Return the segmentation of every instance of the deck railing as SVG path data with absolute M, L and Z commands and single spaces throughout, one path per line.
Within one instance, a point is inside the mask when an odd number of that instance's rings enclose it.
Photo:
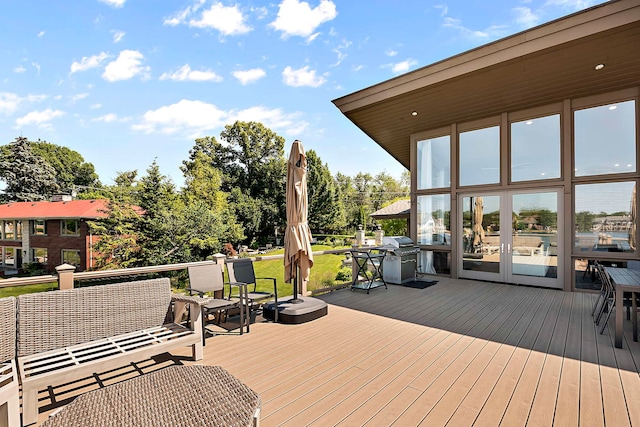
M 76 281 L 102 280 L 124 276 L 145 275 L 166 272 L 184 270 L 191 266 L 206 264 L 212 261 L 199 261 L 194 262 L 181 263 L 129 268 L 92 271 L 75 272 L 75 267 L 68 264 L 64 264 L 56 267 L 56 274 L 51 274 L 35 276 L 10 278 L 0 281 L 0 288 L 53 283 L 57 283 L 58 289 L 69 289 L 73 288 Z M 341 254 L 351 251 L 351 248 L 339 249 L 312 252 L 314 256 L 319 256 L 327 254 Z M 260 255 L 250 258 L 257 262 L 284 258 L 283 254 L 276 255 Z M 213 257 L 213 261 L 217 263 L 233 262 L 233 259 L 227 259 L 223 254 L 218 254 Z M 330 287 L 321 289 L 321 291 L 331 290 Z

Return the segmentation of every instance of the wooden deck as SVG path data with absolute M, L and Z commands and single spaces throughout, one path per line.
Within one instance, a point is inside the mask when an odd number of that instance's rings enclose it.
M 369 295 L 344 289 L 321 297 L 329 303 L 329 315 L 304 325 L 285 325 L 262 322 L 253 323 L 250 334 L 214 336 L 207 339 L 203 364 L 221 365 L 259 393 L 262 399 L 262 426 L 445 426 L 518 426 L 640 425 L 640 344 L 631 340 L 631 323 L 626 322 L 623 350 L 613 347 L 613 319 L 603 336 L 597 332 L 590 314 L 595 295 L 445 278 L 439 278 L 439 283 L 424 290 L 394 286 L 373 290 Z M 130 369 L 132 375 L 170 363 L 190 363 L 175 355 L 165 360 Z M 43 398 L 42 411 L 50 409 L 52 403 Z

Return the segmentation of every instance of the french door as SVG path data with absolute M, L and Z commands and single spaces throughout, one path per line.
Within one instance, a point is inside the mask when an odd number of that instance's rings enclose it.
M 532 285 L 562 289 L 561 257 L 563 253 L 562 248 L 562 191 L 554 189 L 523 191 L 480 192 L 459 195 L 458 203 L 458 277 L 508 283 Z

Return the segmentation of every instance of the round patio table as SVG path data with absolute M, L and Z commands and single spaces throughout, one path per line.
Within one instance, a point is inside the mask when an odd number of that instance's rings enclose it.
M 252 426 L 258 422 L 261 403 L 259 396 L 252 390 L 219 366 L 172 366 L 80 395 L 69 404 L 45 421 L 41 426 L 51 427 L 58 426 L 103 426 L 107 427 L 122 426 L 218 426 L 241 427 Z

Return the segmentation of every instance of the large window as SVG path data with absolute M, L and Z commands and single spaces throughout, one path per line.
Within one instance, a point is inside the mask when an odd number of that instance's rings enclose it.
M 561 178 L 561 164 L 560 157 L 561 148 L 560 139 L 560 114 L 515 122 L 510 124 L 511 158 L 511 181 L 515 182 Z
M 3 239 L 6 240 L 14 240 L 15 238 L 15 225 L 14 221 L 3 221 Z
M 20 240 L 22 239 L 23 227 L 22 221 L 19 221 L 19 220 L 15 222 L 15 236 L 16 240 Z
M 500 126 L 491 127 L 464 132 L 459 133 L 459 169 L 460 185 L 465 186 L 472 185 L 495 184 L 500 182 Z
M 451 245 L 450 202 L 450 194 L 439 194 L 437 195 L 431 195 L 419 196 L 417 199 L 417 243 L 423 245 Z
M 79 221 L 77 220 L 62 220 L 61 223 L 61 234 L 65 236 L 77 236 L 80 234 L 79 229 Z
M 38 219 L 40 220 L 34 220 L 32 223 L 32 231 L 31 231 L 33 235 L 45 235 L 47 234 L 46 221 L 42 219 Z
M 636 171 L 636 111 L 635 101 L 628 101 L 578 110 L 574 112 L 575 172 L 575 177 L 609 174 L 628 173 Z
M 636 246 L 635 237 L 637 233 L 634 226 L 637 222 L 637 218 L 633 218 L 631 206 L 635 201 L 635 182 L 631 181 L 622 182 L 575 185 L 575 203 L 574 222 L 575 226 L 574 247 L 577 251 L 617 252 L 632 252 Z
M 79 266 L 81 262 L 80 255 L 80 251 L 76 250 L 69 250 L 63 249 L 62 252 L 62 262 L 76 266 Z
M 47 264 L 48 260 L 48 250 L 45 248 L 32 248 L 31 253 L 32 251 L 32 261 L 35 262 L 43 264 Z
M 417 142 L 417 189 L 429 189 L 450 187 L 451 183 L 450 170 L 450 135 L 440 137 L 422 140 Z

